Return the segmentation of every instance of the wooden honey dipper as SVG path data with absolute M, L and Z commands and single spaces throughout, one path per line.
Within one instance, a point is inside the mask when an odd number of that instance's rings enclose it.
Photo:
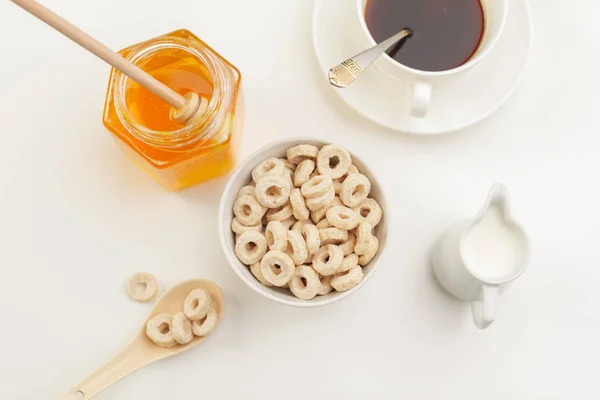
M 184 124 L 197 115 L 205 112 L 208 105 L 208 100 L 194 92 L 191 92 L 181 95 L 153 77 L 83 31 L 34 0 L 9 0 L 17 5 L 106 62 L 172 106 L 171 118 L 180 124 Z

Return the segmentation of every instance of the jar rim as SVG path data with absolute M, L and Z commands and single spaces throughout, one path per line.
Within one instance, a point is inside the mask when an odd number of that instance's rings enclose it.
M 187 146 L 196 142 L 212 137 L 217 131 L 225 117 L 226 111 L 233 99 L 231 76 L 222 61 L 207 48 L 203 47 L 188 39 L 177 37 L 166 37 L 155 40 L 151 40 L 133 48 L 125 58 L 137 65 L 165 51 L 176 50 L 184 52 L 199 60 L 208 70 L 213 82 L 213 92 L 208 104 L 206 112 L 193 118 L 183 127 L 170 131 L 159 131 L 148 128 L 138 122 L 129 111 L 126 101 L 126 89 L 130 78 L 116 70 L 114 98 L 115 108 L 118 118 L 128 132 L 138 139 L 147 144 L 157 148 L 170 149 Z

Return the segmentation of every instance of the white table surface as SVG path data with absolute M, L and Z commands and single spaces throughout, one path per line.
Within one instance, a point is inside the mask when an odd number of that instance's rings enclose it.
M 96 399 L 401 399 L 589 399 L 600 396 L 597 380 L 600 332 L 600 189 L 600 36 L 597 25 L 600 6 L 597 1 L 530 0 L 536 40 L 524 82 L 507 104 L 488 120 L 468 130 L 444 137 L 416 137 L 385 130 L 352 113 L 331 91 L 319 74 L 311 43 L 312 0 L 173 0 L 168 2 L 132 0 L 44 0 L 46 4 L 116 49 L 182 27 L 192 30 L 234 62 L 244 72 L 247 109 L 242 155 L 282 136 L 317 135 L 343 143 L 369 161 L 389 191 L 394 212 L 393 231 L 385 263 L 365 287 L 344 301 L 319 309 L 295 309 L 272 303 L 247 288 L 228 267 L 217 238 L 216 210 L 226 177 L 177 193 L 168 193 L 135 168 L 120 152 L 100 122 L 109 67 L 6 1 L 0 2 L 0 110 L 2 154 L 0 158 L 0 306 L 0 399 L 54 399 L 113 355 L 133 336 L 150 307 L 127 299 L 123 281 L 138 269 L 155 273 L 163 289 L 187 278 L 202 277 L 216 281 L 226 292 L 226 318 L 213 338 L 188 353 L 146 367 L 99 394 Z M 486 332 L 474 329 L 467 305 L 451 299 L 437 288 L 428 263 L 428 250 L 437 234 L 450 223 L 477 212 L 494 180 L 506 183 L 512 196 L 514 213 L 531 235 L 533 253 L 529 269 L 500 300 L 497 321 Z

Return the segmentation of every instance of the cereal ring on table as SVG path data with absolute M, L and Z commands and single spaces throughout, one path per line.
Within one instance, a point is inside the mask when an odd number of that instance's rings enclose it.
M 321 175 L 327 175 L 331 177 L 331 179 L 338 179 L 347 173 L 348 169 L 352 162 L 351 157 L 348 151 L 339 146 L 330 144 L 322 147 L 317 156 L 317 169 Z
M 247 231 L 254 230 L 259 231 L 257 232 L 262 232 L 263 226 L 261 222 L 260 222 L 255 225 L 250 226 L 246 226 L 240 223 L 237 219 L 238 218 L 234 218 L 232 221 L 232 231 L 238 235 L 239 235 Z
M 305 182 L 301 187 L 301 191 L 302 195 L 308 199 L 321 197 L 333 189 L 333 180 L 328 176 L 318 175 Z
M 246 265 L 250 265 L 259 261 L 267 251 L 267 241 L 264 235 L 257 231 L 247 231 L 240 235 L 235 244 L 235 253 L 239 260 Z
M 173 337 L 171 321 L 171 315 L 164 313 L 155 316 L 148 321 L 146 327 L 146 335 L 156 344 L 162 347 L 172 347 L 177 343 Z
M 293 215 L 293 211 L 292 206 L 289 202 L 284 205 L 276 208 L 268 209 L 266 216 L 268 222 L 275 221 L 281 221 L 285 220 L 289 218 Z
M 333 275 L 340 266 L 343 259 L 343 253 L 341 249 L 337 246 L 333 245 L 326 245 L 321 247 L 313 257 L 313 267 L 320 275 L 324 276 Z
M 328 209 L 326 213 L 326 217 L 330 224 L 335 227 L 339 229 L 345 230 L 349 230 L 353 229 L 358 226 L 360 220 L 357 214 L 351 209 L 344 206 L 336 206 Z
M 261 272 L 265 280 L 275 286 L 282 287 L 289 282 L 294 275 L 296 268 L 292 259 L 287 255 L 281 251 L 276 250 L 272 250 L 267 252 L 260 263 Z
M 354 251 L 359 256 L 364 254 L 370 244 L 369 242 L 371 237 L 373 237 L 373 230 L 371 225 L 367 222 L 363 222 L 358 226 L 357 230 L 356 239 L 356 243 Z
M 315 169 L 315 162 L 309 159 L 308 159 L 301 162 L 297 167 L 294 173 L 294 187 L 300 187 L 309 180 L 311 175 Z
M 372 235 L 369 241 L 369 244 L 363 255 L 360 256 L 358 261 L 359 265 L 364 266 L 368 264 L 373 258 L 376 254 L 378 250 L 379 246 L 379 241 L 377 237 L 373 236 Z
M 183 312 L 179 312 L 173 316 L 171 323 L 171 327 L 174 339 L 178 343 L 183 345 L 189 343 L 193 339 L 192 326 L 191 322 L 187 318 Z
M 152 300 L 156 295 L 158 291 L 158 286 L 156 278 L 151 274 L 144 272 L 137 272 L 128 279 L 127 286 L 127 290 L 130 297 L 136 301 L 145 302 Z
M 317 288 L 317 294 L 320 295 L 325 295 L 331 292 L 333 289 L 330 282 L 333 277 L 334 276 L 319 276 L 320 280 L 320 284 Z
M 283 175 L 284 170 L 285 166 L 281 160 L 273 157 L 271 157 L 266 159 L 261 162 L 253 169 L 252 174 L 252 178 L 254 182 L 258 182 L 260 178 L 268 174 L 272 174 Z
M 365 175 L 359 174 L 350 174 L 342 184 L 342 187 L 340 197 L 343 203 L 348 207 L 352 208 L 357 206 L 367 198 L 371 189 L 371 183 Z
M 344 256 L 347 256 L 353 253 L 355 248 L 356 241 L 356 237 L 353 233 L 349 233 L 348 236 L 348 240 L 338 246 L 343 250 Z
M 316 226 L 319 230 L 331 227 L 331 226 L 330 222 L 326 219 L 324 219 L 317 223 Z
M 340 205 L 344 205 L 343 204 L 339 197 L 335 196 L 333 200 L 328 206 L 318 210 L 314 211 L 311 212 L 311 219 L 315 224 L 319 222 L 323 219 L 325 218 L 327 210 L 332 207 Z
M 331 280 L 331 284 L 334 289 L 339 292 L 346 291 L 356 286 L 362 279 L 364 275 L 361 266 L 357 266 L 346 272 L 334 276 Z
M 288 201 L 291 189 L 291 184 L 285 177 L 275 174 L 266 174 L 257 182 L 255 191 L 256 199 L 263 206 L 269 208 L 276 208 L 285 205 Z
M 306 200 L 306 206 L 309 210 L 314 211 L 329 206 L 335 198 L 335 191 L 332 185 L 330 191 L 322 196 L 315 198 L 310 198 Z
M 352 253 L 345 257 L 344 258 L 340 266 L 336 271 L 336 275 L 341 273 L 346 272 L 357 266 L 359 261 L 359 257 L 356 254 Z
M 287 230 L 290 230 L 293 225 L 298 221 L 296 220 L 293 216 L 283 221 L 281 221 L 284 226 Z
M 246 185 L 239 190 L 238 194 L 238 198 L 244 195 L 250 195 L 254 196 L 255 190 L 255 186 L 253 185 Z
M 382 210 L 379 204 L 374 199 L 368 198 L 361 203 L 353 209 L 362 221 L 367 222 L 371 224 L 373 228 L 378 225 L 382 217 Z
M 293 171 L 295 171 L 295 170 L 297 166 L 296 164 L 292 163 L 286 158 L 281 158 L 279 159 L 283 162 L 284 166 L 285 167 Z
M 304 198 L 301 193 L 299 189 L 293 189 L 290 194 L 290 201 L 292 208 L 294 217 L 299 221 L 303 221 L 308 220 L 310 216 L 310 212 L 306 206 Z
M 302 265 L 297 267 L 294 276 L 289 283 L 289 290 L 297 297 L 304 300 L 308 300 L 314 298 L 317 294 L 320 283 L 319 276 L 311 267 Z
M 258 281 L 262 284 L 266 286 L 274 286 L 265 280 L 262 274 L 260 267 L 260 262 L 253 264 L 249 267 L 251 272 Z
M 306 247 L 309 255 L 313 255 L 318 251 L 321 246 L 319 229 L 315 225 L 309 224 L 305 224 L 302 229 L 302 235 L 306 243 Z
M 288 231 L 287 235 L 289 244 L 286 253 L 293 261 L 295 265 L 300 265 L 304 263 L 308 256 L 308 252 L 306 244 L 304 238 L 302 234 L 296 231 Z
M 242 195 L 235 201 L 233 209 L 235 215 L 237 219 L 242 225 L 253 226 L 261 222 L 262 217 L 266 213 L 267 209 L 260 204 L 254 196 L 250 195 Z
M 337 244 L 342 243 L 348 240 L 348 231 L 339 229 L 334 227 L 329 228 L 321 229 L 319 231 L 321 246 L 332 244 Z
M 286 152 L 287 159 L 294 164 L 298 164 L 306 159 L 316 159 L 319 151 L 317 147 L 312 145 L 302 144 L 289 148 Z
M 201 289 L 194 289 L 189 293 L 184 301 L 183 310 L 185 315 L 189 320 L 194 321 L 199 320 L 205 317 L 207 313 L 210 309 L 212 304 L 212 299 L 210 295 L 205 290 Z
M 311 221 L 302 221 L 298 220 L 300 221 L 296 221 L 291 229 L 295 231 L 297 231 L 301 233 L 303 232 L 303 227 L 306 225 L 313 225 Z
M 195 336 L 206 336 L 210 334 L 216 328 L 218 321 L 218 315 L 215 309 L 211 307 L 207 314 L 203 319 L 192 322 L 192 331 Z
M 265 236 L 268 248 L 271 250 L 277 250 L 284 251 L 287 249 L 288 239 L 288 229 L 284 226 L 282 222 L 278 221 L 271 221 L 267 226 L 265 232 Z

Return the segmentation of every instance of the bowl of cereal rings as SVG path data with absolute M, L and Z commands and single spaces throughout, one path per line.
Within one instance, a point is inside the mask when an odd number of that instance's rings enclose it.
M 256 151 L 244 160 L 233 173 L 223 193 L 219 210 L 219 232 L 224 252 L 235 273 L 253 290 L 271 300 L 288 305 L 306 307 L 329 304 L 346 297 L 360 289 L 374 273 L 380 263 L 386 243 L 388 229 L 384 194 L 373 173 L 363 161 L 342 146 L 311 138 L 287 138 L 272 143 Z

